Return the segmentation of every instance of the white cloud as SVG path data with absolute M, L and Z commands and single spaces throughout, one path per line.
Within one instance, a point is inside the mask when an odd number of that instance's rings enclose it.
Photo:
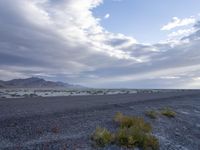
M 113 0 L 111 1 L 118 2 L 122 2 L 124 0 Z
M 22 73 L 13 71 L 11 69 L 11 71 L 7 69 L 3 70 L 5 69 L 0 69 L 1 80 L 10 80 L 16 78 L 25 78 L 30 77 Z
M 198 81 L 200 81 L 200 77 L 194 77 L 193 80 Z
M 186 37 L 196 32 L 197 30 L 196 28 L 192 27 L 191 28 L 183 29 L 178 30 L 170 33 L 167 35 L 168 37 L 167 41 L 173 43 L 177 45 L 178 43 L 179 45 L 184 43 L 186 42 L 187 43 L 190 41 L 186 40 L 179 40 L 182 39 L 184 37 Z
M 170 79 L 172 82 L 171 86 L 181 88 L 179 86 L 183 84 L 183 85 L 187 83 L 187 82 L 183 80 L 183 79 L 187 79 L 187 75 L 183 78 L 181 76 L 181 74 L 186 73 L 189 75 L 192 72 L 199 73 L 198 71 L 200 70 L 200 66 L 198 63 L 197 65 L 185 66 L 176 66 L 169 68 L 160 68 L 160 69 L 155 71 L 151 71 L 140 73 L 131 74 L 127 75 L 115 76 L 107 78 L 102 78 L 104 79 L 99 78 L 98 80 L 93 80 L 93 82 L 94 86 L 97 82 L 97 84 L 102 84 L 106 83 L 107 84 L 116 83 L 120 84 L 124 82 L 128 82 L 132 83 L 140 81 L 142 81 L 138 83 L 141 83 L 145 81 L 145 80 L 152 79 L 157 79 L 155 80 L 161 79 L 160 85 L 161 84 L 162 86 L 162 81 L 163 83 L 166 79 L 168 83 Z M 180 85 L 174 85 L 173 83 L 175 79 L 177 80 Z M 155 87 L 154 86 L 153 82 L 152 84 L 151 82 L 151 88 Z M 195 79 L 194 77 L 190 77 L 190 79 Z M 184 87 L 182 87 L 183 88 L 187 88 L 186 86 Z M 199 75 L 198 73 L 197 76 Z M 144 82 L 143 84 L 145 84 Z
M 107 13 L 104 17 L 104 19 L 106 19 L 110 18 L 110 14 Z
M 159 78 L 164 79 L 180 79 L 180 77 L 178 76 L 162 76 Z
M 171 22 L 168 23 L 161 28 L 161 30 L 169 30 L 173 29 L 177 27 L 185 26 L 193 24 L 197 21 L 196 20 L 194 17 L 184 18 L 185 19 L 180 19 L 177 17 L 173 17 L 171 21 Z
M 180 37 L 187 36 L 195 32 L 196 31 L 195 28 L 191 28 L 187 29 L 181 29 L 177 31 L 171 33 L 167 36 L 171 38 L 172 37 Z

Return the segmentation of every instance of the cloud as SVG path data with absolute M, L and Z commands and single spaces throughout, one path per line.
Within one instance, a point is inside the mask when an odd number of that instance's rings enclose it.
M 104 17 L 104 19 L 106 19 L 110 18 L 110 14 L 107 13 Z
M 159 78 L 164 79 L 180 79 L 180 77 L 178 76 L 162 76 Z
M 113 0 L 111 1 L 118 2 L 122 2 L 124 0 Z
M 184 18 L 185 19 L 180 19 L 177 17 L 173 17 L 171 21 L 171 22 L 168 23 L 161 28 L 161 30 L 171 30 L 177 27 L 185 26 L 193 24 L 195 24 L 196 20 L 194 17 Z
M 196 28 L 192 27 L 191 28 L 183 29 L 178 30 L 168 34 L 167 37 L 168 35 L 168 41 L 178 41 L 184 37 L 188 36 L 196 32 L 197 31 Z
M 0 2 L 0 13 L 1 17 L 0 22 L 0 29 L 1 33 L 0 37 L 1 59 L 1 66 L 6 65 L 9 71 L 9 65 L 25 66 L 34 67 L 39 65 L 47 69 L 49 74 L 56 70 L 64 74 L 68 72 L 73 73 L 78 73 L 84 71 L 89 71 L 112 62 L 120 61 L 120 59 L 131 60 L 136 62 L 140 60 L 128 54 L 128 53 L 120 49 L 118 49 L 107 43 L 119 37 L 119 35 L 111 33 L 101 27 L 97 18 L 93 17 L 91 10 L 101 4 L 102 0 L 87 0 L 87 3 L 80 0 L 72 1 L 74 0 L 63 0 L 55 1 L 47 0 L 43 1 L 37 0 L 32 1 L 22 0 L 19 3 L 9 0 L 5 2 Z M 125 37 L 124 42 L 129 41 L 134 38 L 129 38 L 125 36 L 121 36 L 121 39 Z M 105 60 L 103 64 L 94 61 L 99 59 Z
M 168 37 L 172 37 L 183 36 L 189 35 L 195 32 L 195 29 L 194 28 L 191 28 L 187 29 L 181 29 L 177 31 L 173 32 L 168 35 Z
M 0 79 L 8 80 L 13 78 L 39 76 L 52 80 L 62 80 L 68 82 L 81 84 L 91 87 L 114 87 L 145 88 L 157 87 L 170 88 L 175 87 L 180 88 L 198 86 L 193 84 L 195 78 L 200 77 L 200 53 L 198 50 L 200 46 L 200 26 L 198 22 L 194 27 L 195 32 L 191 32 L 188 30 L 174 32 L 171 37 L 181 36 L 175 44 L 171 40 L 164 43 L 146 44 L 139 43 L 135 38 L 119 33 L 113 33 L 108 31 L 102 27 L 99 19 L 94 17 L 92 10 L 102 4 L 103 0 L 75 0 L 21 0 L 19 1 L 8 0 L 0 2 Z M 180 22 L 185 22 L 183 18 Z M 174 77 L 180 77 L 175 79 Z
M 196 21 L 198 22 L 194 25 L 195 32 L 189 35 L 182 38 L 182 40 L 195 41 L 196 41 L 200 40 L 200 21 Z

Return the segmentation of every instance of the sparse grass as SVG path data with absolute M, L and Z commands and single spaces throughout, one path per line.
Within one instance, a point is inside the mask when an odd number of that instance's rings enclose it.
M 150 111 L 145 112 L 145 115 L 150 118 L 152 119 L 156 119 L 158 114 L 157 113 L 156 111 L 152 110 Z
M 125 127 L 129 128 L 131 127 L 138 128 L 138 130 L 141 130 L 145 132 L 151 132 L 152 130 L 152 128 L 150 124 L 144 121 L 144 119 L 140 117 L 132 116 L 126 116 L 119 112 L 115 115 L 114 120 L 114 121 L 118 123 L 122 129 L 123 128 Z
M 123 146 L 130 148 L 139 147 L 145 150 L 149 149 L 154 150 L 158 150 L 159 148 L 159 143 L 157 139 L 153 136 L 144 132 L 133 127 L 129 128 L 120 128 L 116 134 L 115 136 L 115 140 L 118 145 Z
M 105 128 L 103 128 L 97 127 L 93 134 L 92 133 L 91 139 L 95 142 L 97 146 L 102 147 L 103 147 L 110 144 L 111 143 L 113 139 L 113 135 Z
M 115 141 L 118 145 L 122 146 L 131 147 L 131 148 L 135 147 L 139 147 L 145 149 L 149 149 L 156 150 L 160 147 L 157 145 L 159 145 L 158 141 L 155 137 L 151 135 L 152 128 L 150 124 L 146 122 L 145 121 L 144 119 L 140 117 L 130 116 L 126 116 L 121 113 L 118 112 L 115 116 L 114 119 L 114 121 L 118 123 L 121 126 L 115 135 Z
M 117 131 L 113 134 L 106 129 L 104 128 L 97 128 L 91 137 L 94 142 L 95 140 L 96 145 L 102 147 L 103 147 L 110 144 L 115 144 L 129 148 L 139 147 L 145 150 L 158 150 L 159 148 L 159 143 L 157 139 L 151 134 L 152 128 L 150 124 L 144 121 L 144 119 L 139 117 L 131 116 L 126 116 L 119 112 L 114 116 L 114 121 L 119 124 L 119 127 Z
M 151 135 L 147 135 L 149 136 L 146 136 L 143 142 L 144 142 L 142 148 L 145 150 L 158 150 L 159 148 L 159 142 L 157 138 Z
M 132 128 L 120 128 L 117 132 L 115 136 L 115 140 L 118 145 L 129 147 L 134 147 L 137 141 L 134 134 L 130 131 L 132 131 Z
M 174 118 L 176 116 L 176 112 L 175 112 L 169 108 L 163 108 L 165 109 L 161 110 L 161 114 L 165 116 L 170 118 Z

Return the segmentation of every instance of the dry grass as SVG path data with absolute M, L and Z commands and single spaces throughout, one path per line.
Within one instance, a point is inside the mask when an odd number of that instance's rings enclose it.
M 135 135 L 132 131 L 131 133 L 132 129 L 133 128 L 120 128 L 115 135 L 115 140 L 118 145 L 129 147 L 134 147 L 137 141 L 135 137 Z
M 150 118 L 152 119 L 156 119 L 158 114 L 157 113 L 156 111 L 152 110 L 150 111 L 145 112 L 145 115 Z
M 92 134 L 91 138 L 95 143 L 97 146 L 103 147 L 111 143 L 113 139 L 113 135 L 105 128 L 103 128 L 97 127 L 93 134 Z
M 131 127 L 138 128 L 138 130 L 141 130 L 145 132 L 151 132 L 152 130 L 151 124 L 148 123 L 144 121 L 144 119 L 140 117 L 132 116 L 126 116 L 119 112 L 117 113 L 116 114 L 114 118 L 114 121 L 118 123 L 122 129 L 124 127 L 130 128 Z
M 119 124 L 119 127 L 116 133 L 112 133 L 107 130 L 108 129 L 102 128 L 97 128 L 94 132 L 91 137 L 94 142 L 95 142 L 97 146 L 103 147 L 110 144 L 115 144 L 129 148 L 132 148 L 137 147 L 146 150 L 158 150 L 159 148 L 159 143 L 157 139 L 151 134 L 152 128 L 150 124 L 144 121 L 144 119 L 140 117 L 130 116 L 126 116 L 121 113 L 118 112 L 114 117 L 114 121 Z
M 144 119 L 140 117 L 130 116 L 126 116 L 121 113 L 118 112 L 115 116 L 114 119 L 114 121 L 118 123 L 121 126 L 115 135 L 115 141 L 117 145 L 128 147 L 130 148 L 137 147 L 145 149 L 150 149 L 155 150 L 159 149 L 159 143 L 157 139 L 153 136 L 151 134 L 152 128 L 150 124 L 146 122 L 145 121 Z
M 146 136 L 143 142 L 143 146 L 141 147 L 145 150 L 159 150 L 159 142 L 157 138 L 151 135 L 147 135 L 149 136 Z
M 176 116 L 176 112 L 175 112 L 169 108 L 163 108 L 165 109 L 161 110 L 161 114 L 165 116 L 170 118 L 174 118 Z
M 157 139 L 153 136 L 150 134 L 145 133 L 140 130 L 136 129 L 133 127 L 129 128 L 120 128 L 116 134 L 115 137 L 116 144 L 130 148 L 138 147 L 147 150 L 145 149 L 158 150 L 159 148 L 159 143 Z

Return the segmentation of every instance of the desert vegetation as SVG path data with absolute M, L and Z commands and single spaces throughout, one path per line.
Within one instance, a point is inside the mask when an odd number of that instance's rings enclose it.
M 163 108 L 159 111 L 152 110 L 148 111 L 145 112 L 145 115 L 150 118 L 153 119 L 159 118 L 158 117 L 158 115 L 162 115 L 165 116 L 169 118 L 174 118 L 176 116 L 176 112 L 173 110 L 167 107 Z
M 165 108 L 161 110 L 161 114 L 165 116 L 170 118 L 174 118 L 176 116 L 176 112 L 169 108 Z
M 96 146 L 101 146 L 99 147 L 105 146 L 111 144 L 115 144 L 119 146 L 130 148 L 138 147 L 143 149 L 146 150 L 148 149 L 155 150 L 159 149 L 159 143 L 158 139 L 154 136 L 152 134 L 152 128 L 151 124 L 146 122 L 143 118 L 134 116 L 128 116 L 121 114 L 123 113 L 118 112 L 114 117 L 114 122 L 119 125 L 115 133 L 111 133 L 111 132 L 104 128 L 97 128 L 92 135 L 92 140 L 95 142 Z
M 145 114 L 146 116 L 152 119 L 156 119 L 158 117 L 158 113 L 154 110 L 150 110 L 152 111 L 146 111 Z
M 103 147 L 109 144 L 111 144 L 111 143 L 113 140 L 114 139 L 112 133 L 105 128 L 103 128 L 97 127 L 93 134 L 92 133 L 91 139 L 96 142 L 94 143 L 98 146 Z

